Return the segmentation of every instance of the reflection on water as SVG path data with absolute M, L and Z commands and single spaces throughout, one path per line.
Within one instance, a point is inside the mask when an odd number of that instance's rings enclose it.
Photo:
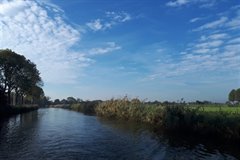
M 60 109 L 40 109 L 40 110 L 3 120 L 0 121 L 0 159 L 66 159 L 134 159 L 207 159 L 235 159 L 240 158 L 239 152 L 239 148 L 229 147 L 221 144 L 207 145 L 200 140 L 196 141 L 189 140 L 189 138 L 159 134 L 158 135 L 151 133 L 149 128 L 150 127 L 135 123 L 119 121 L 113 121 L 96 118 L 95 116 L 87 116 L 76 112 Z

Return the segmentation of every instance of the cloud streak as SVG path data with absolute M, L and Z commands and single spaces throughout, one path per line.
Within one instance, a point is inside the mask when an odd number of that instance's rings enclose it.
M 90 29 L 94 31 L 101 31 L 109 29 L 113 28 L 112 27 L 121 23 L 123 23 L 132 19 L 130 15 L 131 14 L 129 14 L 125 12 L 118 12 L 120 13 L 114 12 L 106 12 L 104 18 L 100 19 L 99 18 L 91 21 L 87 23 L 86 22 L 86 26 Z
M 114 42 L 107 42 L 106 45 L 106 47 L 103 47 L 93 48 L 88 51 L 88 55 L 101 55 L 105 54 L 121 49 L 121 46 L 118 45 Z
M 197 4 L 200 6 L 198 7 L 204 8 L 208 8 L 214 6 L 216 4 L 216 0 L 172 0 L 174 1 L 170 1 L 166 3 L 166 6 L 171 7 L 180 7 L 192 4 Z
M 167 6 L 172 7 L 176 7 L 188 4 L 189 3 L 191 2 L 188 0 L 176 0 L 174 1 L 170 1 L 166 3 Z
M 212 22 L 207 23 L 194 30 L 195 31 L 199 31 L 207 29 L 213 29 L 218 28 L 223 26 L 228 19 L 227 17 L 219 17 L 221 18 L 217 20 Z

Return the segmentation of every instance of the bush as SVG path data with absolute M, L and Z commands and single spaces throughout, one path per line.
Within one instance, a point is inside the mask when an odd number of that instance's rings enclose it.
M 96 113 L 95 110 L 95 109 L 100 102 L 101 101 L 88 101 L 84 102 L 81 102 L 76 104 L 72 104 L 70 105 L 70 109 L 80 112 L 85 113 L 83 114 L 87 114 L 94 115 Z

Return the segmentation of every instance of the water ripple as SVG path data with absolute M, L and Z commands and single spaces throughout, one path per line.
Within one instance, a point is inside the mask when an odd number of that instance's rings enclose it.
M 165 137 L 161 135 L 156 135 L 152 133 L 143 126 L 135 123 L 129 123 L 118 121 L 112 121 L 100 119 L 93 116 L 86 116 L 76 112 L 60 109 L 40 109 L 40 110 L 8 119 L 0 122 L 0 159 L 19 160 L 26 160 L 37 159 L 42 160 L 51 159 L 55 159 L 59 160 L 64 159 L 70 160 L 87 159 L 93 160 L 100 159 L 110 159 L 151 160 L 149 159 L 158 160 L 175 159 L 179 160 L 184 159 L 201 159 L 226 159 L 233 160 L 238 158 L 226 152 L 222 151 L 221 152 L 216 148 L 209 149 L 204 145 L 200 143 L 195 145 L 189 145 L 187 141 L 178 143 L 180 142 L 171 143 L 171 137 Z

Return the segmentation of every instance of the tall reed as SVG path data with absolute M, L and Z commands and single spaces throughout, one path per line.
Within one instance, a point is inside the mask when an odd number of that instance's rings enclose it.
M 200 105 L 199 107 L 187 106 L 183 104 L 167 105 L 169 106 L 156 105 L 144 103 L 137 99 L 129 99 L 126 97 L 122 99 L 113 99 L 100 103 L 95 109 L 96 115 L 110 118 L 139 121 L 137 122 L 147 123 L 151 125 L 157 129 L 174 130 L 191 133 L 190 132 L 201 135 L 218 136 L 232 139 L 236 139 L 240 140 L 240 112 L 229 112 L 225 110 L 220 109 L 213 112 L 204 111 L 204 110 Z

